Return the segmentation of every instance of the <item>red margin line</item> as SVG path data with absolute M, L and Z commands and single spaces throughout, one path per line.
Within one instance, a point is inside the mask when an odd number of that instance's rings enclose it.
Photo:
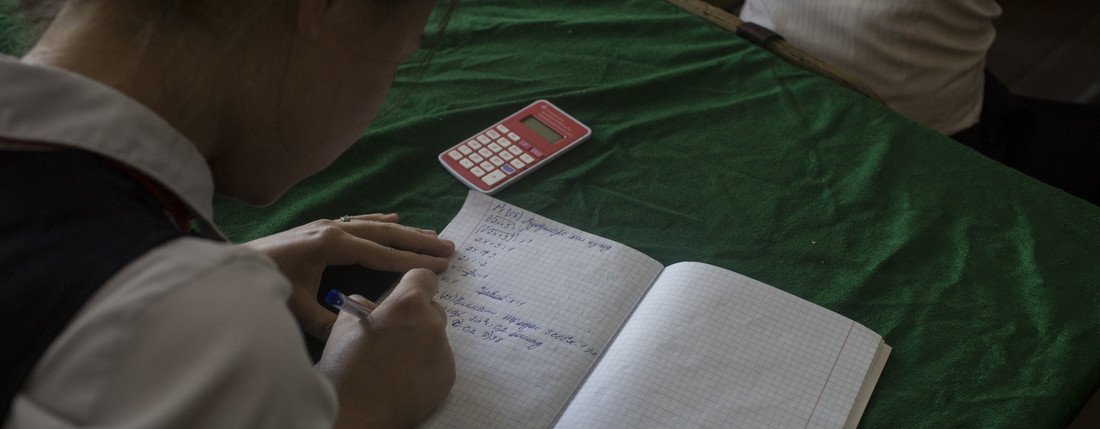
M 840 350 L 838 353 L 833 365 L 817 399 L 804 428 L 808 428 L 818 405 L 823 394 L 840 357 L 841 356 L 855 324 L 853 320 L 851 325 Z

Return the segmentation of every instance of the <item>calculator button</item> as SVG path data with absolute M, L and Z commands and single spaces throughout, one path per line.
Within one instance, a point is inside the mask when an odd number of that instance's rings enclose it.
M 496 129 L 502 133 L 507 133 L 510 131 L 507 127 L 502 124 L 500 124 L 496 126 Z
M 459 164 L 463 167 L 468 169 L 474 166 L 475 165 L 471 160 L 467 159 L 463 159 L 459 161 Z
M 521 147 L 528 150 L 532 150 L 534 148 L 533 147 L 530 143 L 525 140 L 522 140 L 517 143 L 521 146 Z
M 510 163 L 510 165 L 517 169 L 522 169 L 526 164 L 519 159 L 513 159 Z
M 495 143 L 491 143 L 486 147 L 489 149 L 493 152 L 495 153 L 500 152 L 503 148 Z
M 501 167 L 501 171 L 505 172 L 505 173 L 510 175 L 515 173 L 517 170 L 513 167 L 510 165 L 506 164 Z
M 457 150 L 453 150 L 448 153 L 448 156 L 454 160 L 458 160 L 463 158 L 463 155 Z
M 484 175 L 485 175 L 485 171 L 478 167 L 474 167 L 470 169 L 470 172 L 474 174 L 476 177 L 480 177 Z
M 482 148 L 482 144 L 476 141 L 471 140 L 467 143 L 469 147 L 475 150 L 480 149 Z
M 504 138 L 501 138 L 496 141 L 500 146 L 504 147 L 508 147 L 512 145 L 512 144 L 509 140 Z
M 478 153 L 482 156 L 487 158 L 493 156 L 493 152 L 486 148 L 478 149 Z
M 480 156 L 481 155 L 475 153 L 470 155 L 469 159 L 475 163 L 479 163 L 485 160 L 484 159 L 484 158 Z
M 513 132 L 509 132 L 507 135 L 510 139 L 514 141 L 519 141 L 521 137 Z
M 530 151 L 532 155 L 539 158 L 543 158 L 545 155 L 543 152 L 538 149 L 532 148 Z
M 535 160 L 533 157 L 527 154 L 523 154 L 518 158 L 524 162 L 529 164 L 534 162 Z
M 519 147 L 515 146 L 508 147 L 508 151 L 512 153 L 514 155 L 520 155 L 524 152 Z
M 500 138 L 502 136 L 494 130 L 490 130 L 486 132 L 486 134 L 489 138 L 494 139 Z
M 468 155 L 474 151 L 471 148 L 466 145 L 458 146 L 458 150 L 464 155 Z
M 510 161 L 510 160 L 514 159 L 514 155 L 506 151 L 502 151 L 497 155 L 506 161 Z
M 500 166 L 506 162 L 501 158 L 497 156 L 493 156 L 490 160 L 491 163 L 496 166 Z
M 488 137 L 484 135 L 478 135 L 476 138 L 479 142 L 485 144 L 490 142 L 492 140 Z
M 493 171 L 482 177 L 481 176 L 482 181 L 488 185 L 492 185 L 497 183 L 502 179 L 506 177 L 505 173 L 499 170 Z
M 482 162 L 479 166 L 483 169 L 487 171 L 490 171 L 495 170 L 495 166 L 491 163 L 488 161 L 484 161 L 486 162 Z

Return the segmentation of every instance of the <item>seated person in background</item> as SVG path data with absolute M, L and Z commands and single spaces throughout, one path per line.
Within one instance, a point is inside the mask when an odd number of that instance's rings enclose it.
M 796 46 L 828 62 L 867 84 L 893 109 L 946 135 L 950 135 L 971 127 L 978 122 L 982 108 L 985 56 L 995 37 L 992 21 L 1000 15 L 1001 10 L 995 0 L 873 1 L 826 0 L 747 0 L 741 11 L 741 19 L 772 29 Z
M 993 21 L 1001 15 L 1001 6 L 994 0 L 857 1 L 853 0 L 745 0 L 740 12 L 741 19 L 771 29 L 797 47 L 824 60 L 871 87 L 888 106 L 911 119 L 962 142 L 990 158 L 1100 205 L 1100 128 L 1100 108 L 1015 97 L 985 70 L 986 55 L 996 36 Z

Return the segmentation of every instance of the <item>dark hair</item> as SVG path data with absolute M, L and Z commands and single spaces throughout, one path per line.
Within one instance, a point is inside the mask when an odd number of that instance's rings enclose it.
M 11 46 L 0 46 L 10 54 L 22 55 L 39 38 L 49 24 L 66 6 L 75 7 L 97 1 L 116 2 L 112 7 L 136 8 L 147 16 L 147 21 L 134 29 L 134 33 L 128 36 L 138 38 L 147 47 L 156 32 L 172 27 L 169 31 L 184 33 L 204 32 L 227 42 L 222 45 L 221 54 L 228 54 L 242 43 L 249 43 L 244 38 L 249 32 L 251 21 L 248 17 L 260 18 L 265 13 L 277 14 L 290 23 L 294 22 L 295 2 L 264 0 L 229 1 L 223 0 L 129 0 L 0 0 L 0 7 L 18 3 L 20 25 L 12 28 L 18 30 L 14 35 L 0 35 L 0 45 L 8 38 Z M 434 28 L 420 53 L 414 57 L 412 83 L 403 88 L 390 105 L 400 105 L 415 89 L 427 71 L 433 58 L 443 41 L 445 31 L 459 4 L 459 0 L 437 0 L 433 16 Z M 162 83 L 167 87 L 186 88 L 200 85 L 191 81 L 175 79 Z M 399 8 L 405 0 L 372 0 L 386 8 Z M 289 37 L 289 33 L 273 34 L 268 37 Z M 218 52 L 207 52 L 211 56 L 218 56 Z M 261 9 L 260 5 L 267 5 L 268 9 Z
M 440 0 L 437 2 L 438 20 L 433 39 L 429 44 L 428 54 L 424 61 L 425 64 L 429 62 L 436 51 L 441 46 L 446 29 L 449 24 L 451 19 L 456 11 L 459 4 L 459 0 Z
M 4 34 L 0 34 L 0 51 L 15 54 L 23 54 L 41 35 L 50 22 L 55 18 L 61 9 L 70 0 L 0 0 L 0 23 L 6 24 L 1 27 Z M 459 0 L 438 0 L 436 7 L 437 23 L 433 39 L 429 42 L 427 54 L 422 57 L 419 65 L 424 69 L 429 63 L 442 42 L 445 31 L 459 4 Z M 180 10 L 188 0 L 173 0 L 163 2 L 162 10 L 169 16 L 188 15 Z M 379 0 L 388 3 L 396 3 L 403 0 Z
M 436 4 L 436 15 L 438 19 L 433 37 L 427 44 L 427 50 L 425 54 L 416 65 L 419 70 L 413 79 L 411 85 L 402 91 L 401 95 L 396 98 L 395 105 L 399 105 L 409 96 L 426 73 L 431 62 L 435 54 L 442 44 L 447 27 L 459 4 L 459 0 L 438 0 Z

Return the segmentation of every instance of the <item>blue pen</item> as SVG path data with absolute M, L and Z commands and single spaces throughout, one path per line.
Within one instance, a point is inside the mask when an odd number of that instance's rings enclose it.
M 346 312 L 360 319 L 364 319 L 371 314 L 372 310 L 364 306 L 358 302 L 349 298 L 338 290 L 334 289 L 326 294 L 326 302 L 341 311 Z

